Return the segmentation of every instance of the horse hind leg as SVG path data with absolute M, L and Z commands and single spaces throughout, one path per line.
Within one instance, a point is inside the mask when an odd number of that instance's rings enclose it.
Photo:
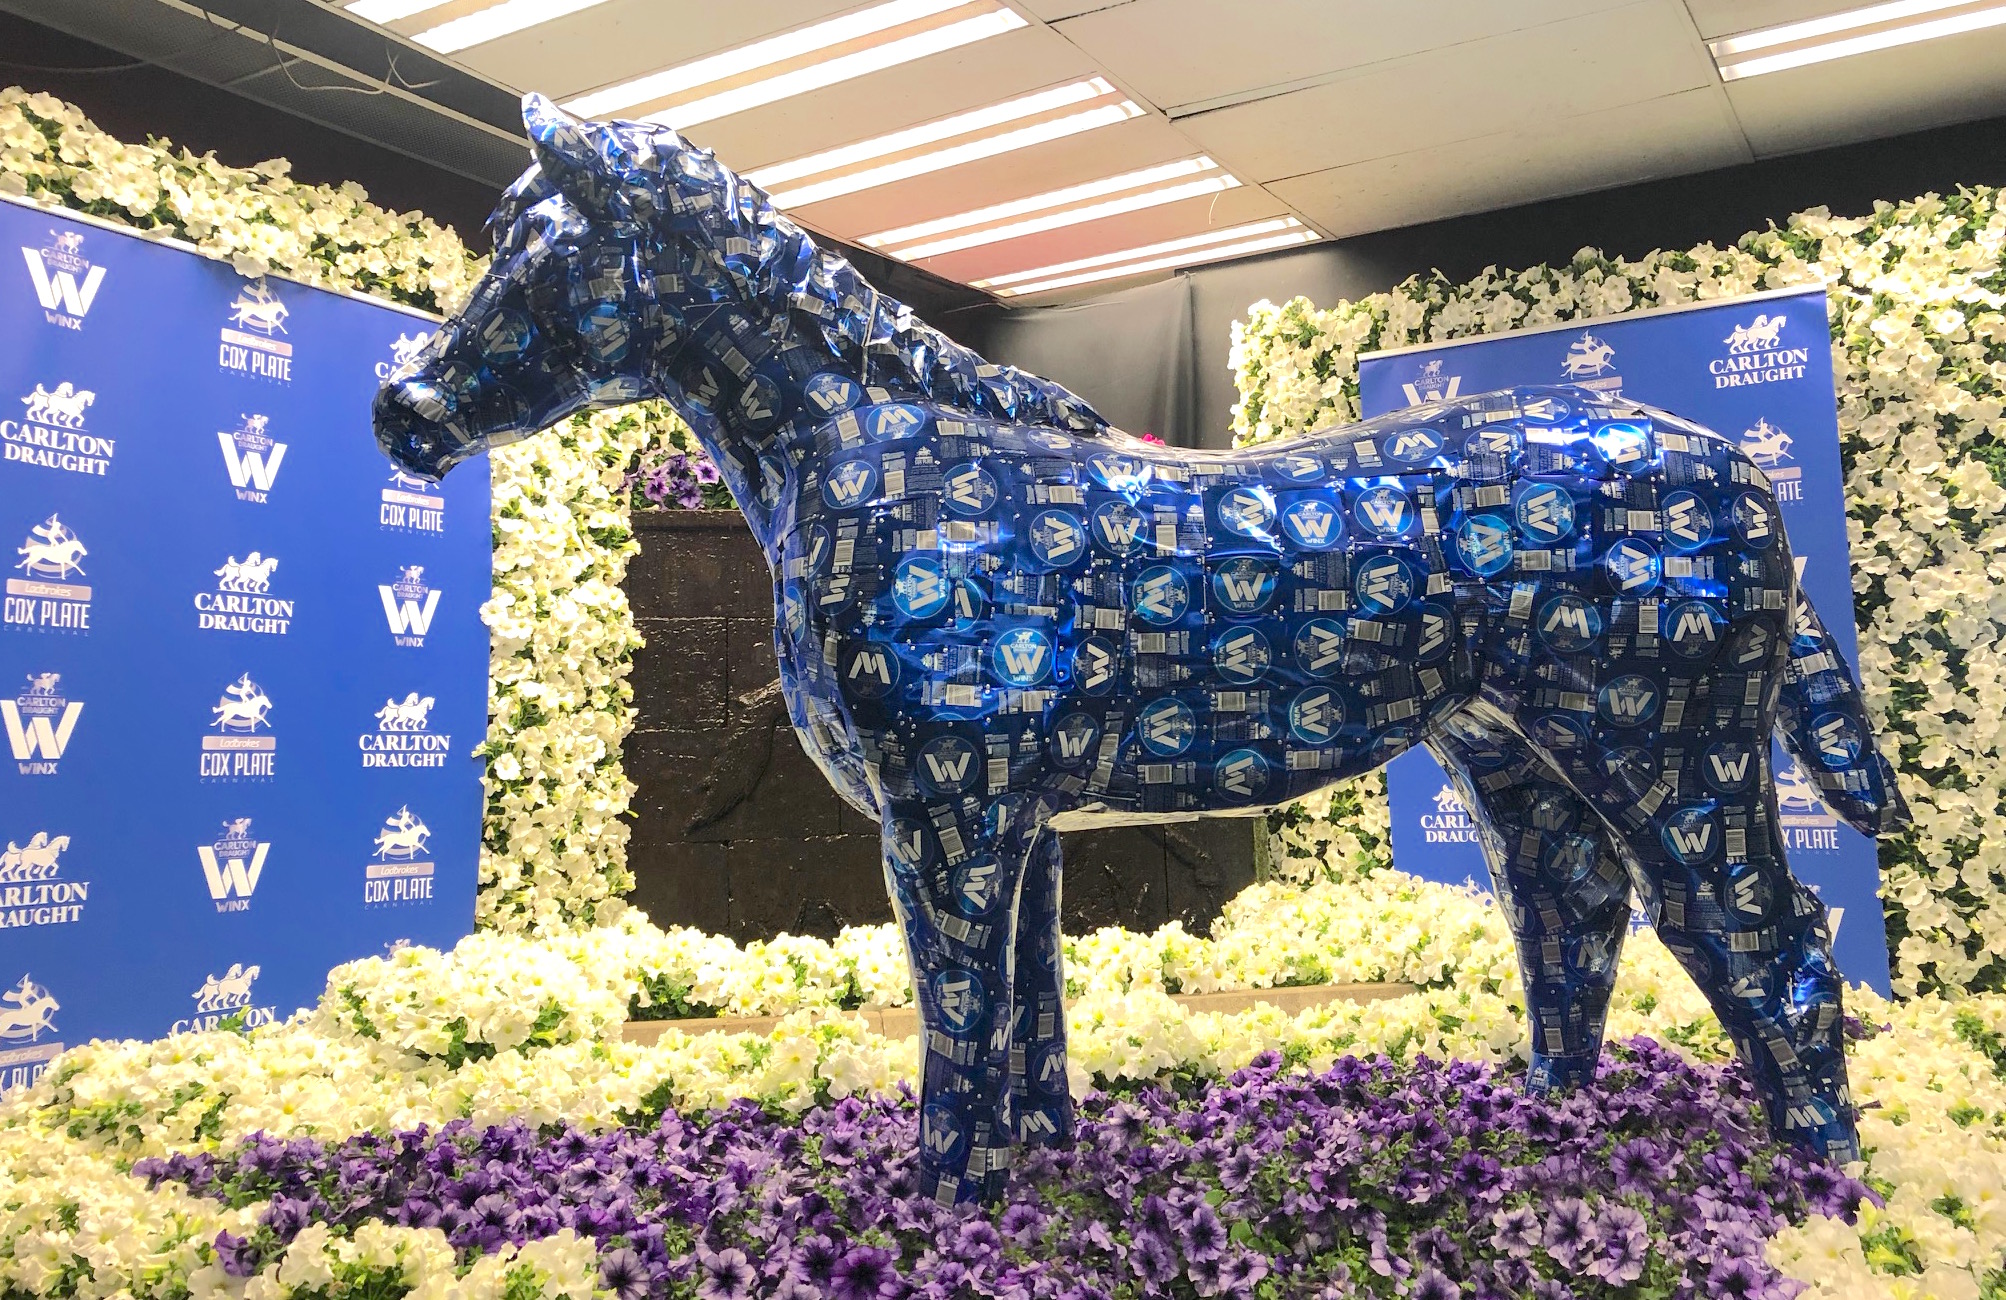
M 1516 939 L 1532 1043 L 1528 1087 L 1540 1092 L 1577 1086 L 1593 1080 L 1630 913 L 1630 881 L 1595 810 L 1518 737 L 1462 714 L 1427 746 L 1447 771 L 1476 823 L 1495 891 Z
M 1067 1072 L 1063 956 L 1061 931 L 1062 855 L 1059 833 L 1042 827 L 1027 850 L 1016 919 L 1011 1056 L 1012 1110 L 1017 1141 L 1028 1146 L 1064 1145 L 1073 1137 L 1074 1117 Z

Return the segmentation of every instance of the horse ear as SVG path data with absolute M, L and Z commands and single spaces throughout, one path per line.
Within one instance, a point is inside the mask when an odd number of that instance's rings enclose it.
M 531 92 L 523 98 L 523 120 L 539 169 L 554 183 L 573 196 L 582 188 L 571 183 L 580 178 L 590 176 L 599 167 L 600 159 L 591 135 L 592 125 L 572 117 L 543 95 Z

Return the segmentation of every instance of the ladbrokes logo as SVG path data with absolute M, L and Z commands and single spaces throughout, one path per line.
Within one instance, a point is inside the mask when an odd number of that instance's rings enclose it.
M 1784 336 L 1789 319 L 1780 312 L 1775 314 L 1759 313 L 1749 322 L 1736 325 L 1724 340 L 1726 355 L 1712 359 L 1707 366 L 1717 389 L 1802 379 L 1806 375 L 1810 352 L 1809 346 L 1790 346 Z
M 433 337 L 432 331 L 422 331 L 414 335 L 407 336 L 401 332 L 391 346 L 391 358 L 387 362 L 379 361 L 375 366 L 376 378 L 386 381 L 414 368 L 417 364 L 425 347 Z
M 387 484 L 381 491 L 379 523 L 382 527 L 436 535 L 444 532 L 444 500 L 440 492 L 440 485 L 393 468 Z
M 60 673 L 29 673 L 27 689 L 12 700 L 0 699 L 0 721 L 4 723 L 11 751 L 21 775 L 56 775 L 85 704 L 68 699 L 60 692 Z
M 1477 838 L 1474 824 L 1469 815 L 1465 803 L 1452 786 L 1444 784 L 1432 800 L 1434 808 L 1432 812 L 1424 812 L 1418 819 L 1426 843 L 1477 843 Z
M 44 383 L 37 383 L 31 392 L 19 398 L 24 409 L 21 419 L 0 419 L 0 460 L 102 477 L 108 473 L 115 448 L 115 440 L 91 435 L 85 428 L 85 412 L 95 401 L 95 392 L 77 389 L 71 381 L 60 381 L 51 389 Z
M 276 738 L 271 732 L 270 714 L 274 706 L 267 693 L 246 674 L 226 688 L 212 711 L 211 727 L 214 733 L 202 736 L 199 777 L 205 781 L 244 780 L 270 780 L 275 776 Z
M 61 855 L 70 848 L 70 836 L 37 831 L 24 847 L 10 840 L 0 855 L 0 930 L 15 929 L 61 924 L 80 920 L 90 887 L 87 881 L 61 879 Z
M 290 311 L 263 277 L 247 282 L 230 304 L 229 323 L 220 330 L 219 367 L 226 372 L 283 383 L 290 382 L 294 345 L 278 336 L 286 333 L 285 323 Z
M 37 298 L 49 323 L 79 331 L 105 279 L 106 267 L 92 264 L 83 254 L 84 232 L 73 230 L 50 230 L 51 242 L 40 248 L 23 247 L 22 251 Z
M 375 714 L 377 726 L 375 731 L 362 733 L 357 740 L 363 768 L 443 768 L 451 746 L 451 736 L 429 731 L 429 716 L 435 702 L 432 696 L 421 697 L 413 690 L 400 702 L 392 698 Z
M 256 839 L 252 832 L 252 818 L 244 817 L 225 822 L 222 833 L 213 843 L 197 846 L 197 854 L 210 895 L 218 913 L 247 912 L 265 866 L 271 844 Z
M 366 864 L 364 902 L 368 907 L 427 902 L 432 901 L 435 863 L 425 858 L 430 829 L 406 806 L 389 816 L 375 838 L 373 860 Z
M 0 1094 L 31 1086 L 38 1079 L 49 1062 L 63 1050 L 64 1044 L 55 1040 L 58 1030 L 54 1017 L 61 1009 L 60 1003 L 47 988 L 34 983 L 30 975 L 24 974 L 18 984 L 0 993 Z
M 214 591 L 197 592 L 192 601 L 198 614 L 198 629 L 280 636 L 288 634 L 295 612 L 296 601 L 271 595 L 272 577 L 279 564 L 279 558 L 251 550 L 241 561 L 233 554 L 212 573 L 216 581 Z
M 276 1007 L 254 1005 L 253 987 L 261 972 L 260 966 L 232 963 L 223 975 L 208 974 L 201 986 L 190 995 L 194 1001 L 194 1013 L 191 1017 L 174 1021 L 169 1028 L 170 1033 L 200 1032 L 217 1029 L 226 1019 L 233 1019 L 245 1029 L 272 1023 L 276 1018 Z
M 228 475 L 238 500 L 262 504 L 266 502 L 287 451 L 287 445 L 276 441 L 267 433 L 269 418 L 261 414 L 240 416 L 240 426 L 234 431 L 218 431 L 217 435 Z
M 4 604 L 0 604 L 0 627 L 81 634 L 89 633 L 92 587 L 72 580 L 84 576 L 83 559 L 89 553 L 80 539 L 53 512 L 46 521 L 32 527 L 16 553 L 22 557 L 13 567 L 23 576 L 10 576 L 6 582 Z
M 423 566 L 405 566 L 394 583 L 378 586 L 383 610 L 396 645 L 422 649 L 442 593 L 438 589 L 428 587 L 423 580 Z

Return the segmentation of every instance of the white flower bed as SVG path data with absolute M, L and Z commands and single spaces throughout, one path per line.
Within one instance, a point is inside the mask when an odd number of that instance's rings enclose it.
M 1358 417 L 1357 358 L 1363 352 L 1824 281 L 1829 289 L 1865 695 L 1918 823 L 1911 835 L 1883 849 L 1884 887 L 1900 991 L 2006 987 L 2006 652 L 2006 427 L 2000 420 L 2006 405 L 2006 218 L 1996 190 L 1980 188 L 1878 208 L 1867 220 L 1840 219 L 1816 209 L 1729 248 L 1702 247 L 1626 261 L 1583 250 L 1569 265 L 1487 273 L 1460 285 L 1437 276 L 1412 279 L 1392 291 L 1319 310 L 1304 300 L 1256 304 L 1235 328 L 1232 359 L 1242 396 L 1234 428 L 1243 442 L 1258 442 Z M 1296 828 L 1297 838 L 1347 837 L 1368 856 L 1384 855 L 1383 779 L 1374 776 L 1345 794 L 1336 826 Z

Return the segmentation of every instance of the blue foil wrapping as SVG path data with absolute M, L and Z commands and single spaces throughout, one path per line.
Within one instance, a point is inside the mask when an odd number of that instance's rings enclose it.
M 1015 1143 L 1064 1142 L 1071 1133 L 1062 997 L 1059 829 L 1266 810 L 1428 744 L 1471 808 L 1520 950 L 1534 1047 L 1532 1086 L 1566 1087 L 1593 1072 L 1633 893 L 1712 1003 L 1758 1081 L 1776 1131 L 1799 1146 L 1841 1159 L 1857 1154 L 1824 906 L 1790 876 L 1779 835 L 1767 740 L 1776 731 L 1814 772 L 1834 809 L 1871 834 L 1905 818 L 1849 670 L 1797 590 L 1790 552 L 1765 475 L 1732 444 L 1675 416 L 1570 388 L 1525 388 L 1461 398 L 1238 453 L 1189 452 L 1129 438 L 1059 385 L 983 359 L 920 323 L 771 207 L 764 194 L 664 127 L 576 122 L 533 95 L 524 107 L 536 161 L 494 214 L 495 262 L 468 305 L 378 397 L 377 436 L 398 463 L 427 476 L 587 408 L 665 398 L 701 437 L 765 550 L 774 579 L 781 683 L 800 742 L 847 801 L 882 823 L 886 880 L 907 941 L 924 1026 L 921 1162 L 928 1193 L 947 1201 L 995 1194 Z

